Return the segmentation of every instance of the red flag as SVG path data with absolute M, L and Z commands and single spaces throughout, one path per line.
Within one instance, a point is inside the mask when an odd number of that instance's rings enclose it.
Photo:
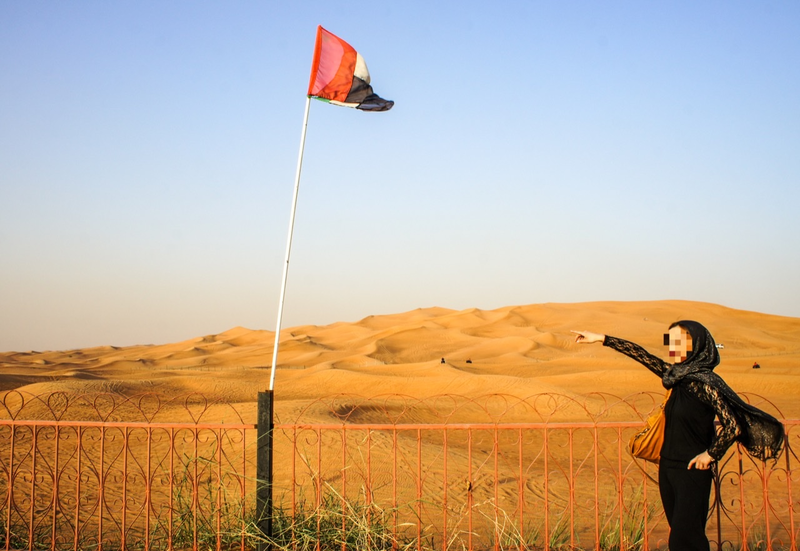
M 338 105 L 357 108 L 366 111 L 385 111 L 391 109 L 395 102 L 381 98 L 375 94 L 370 84 L 370 76 L 365 62 L 352 46 L 318 25 L 315 49 L 308 92 L 308 96 Z

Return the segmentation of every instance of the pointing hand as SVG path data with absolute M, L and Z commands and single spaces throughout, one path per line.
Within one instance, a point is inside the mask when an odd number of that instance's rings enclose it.
M 599 342 L 603 342 L 605 338 L 605 335 L 591 332 L 587 331 L 578 331 L 572 330 L 571 332 L 576 334 L 575 342 L 582 344 L 587 344 Z

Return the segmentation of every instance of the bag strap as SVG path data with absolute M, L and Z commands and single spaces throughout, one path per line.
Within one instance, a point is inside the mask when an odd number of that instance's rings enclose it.
M 643 474 L 653 482 L 657 484 L 658 484 L 658 480 L 649 474 L 641 462 L 640 464 L 640 459 L 636 457 L 629 453 L 629 454 L 638 468 L 642 471 Z

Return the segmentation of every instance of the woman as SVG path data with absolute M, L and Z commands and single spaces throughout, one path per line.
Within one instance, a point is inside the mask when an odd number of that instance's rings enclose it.
M 638 361 L 662 379 L 662 386 L 673 391 L 665 406 L 665 431 L 659 465 L 659 490 L 670 530 L 669 547 L 671 551 L 710 550 L 705 531 L 712 478 L 711 465 L 722 457 L 736 439 L 754 456 L 763 460 L 777 457 L 782 449 L 784 430 L 782 424 L 772 416 L 745 403 L 713 370 L 719 363 L 719 354 L 713 338 L 705 327 L 695 321 L 679 321 L 671 325 L 664 339 L 674 364 L 667 363 L 634 343 L 610 336 L 584 331 L 574 331 L 577 343 L 587 344 L 599 342 Z M 714 417 L 720 420 L 721 430 L 715 430 Z

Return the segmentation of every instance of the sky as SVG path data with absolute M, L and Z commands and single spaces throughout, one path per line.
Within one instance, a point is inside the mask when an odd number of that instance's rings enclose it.
M 349 42 L 366 60 L 376 94 L 396 102 L 391 112 L 368 113 L 311 101 L 282 326 L 317 325 L 431 307 L 492 309 L 532 303 L 682 299 L 786 316 L 800 317 L 800 3 L 789 1 L 411 1 L 345 5 L 319 1 L 86 1 L 56 2 L 0 1 L 0 351 L 57 350 L 96 346 L 170 343 L 240 327 L 275 330 L 306 95 L 317 24 Z

